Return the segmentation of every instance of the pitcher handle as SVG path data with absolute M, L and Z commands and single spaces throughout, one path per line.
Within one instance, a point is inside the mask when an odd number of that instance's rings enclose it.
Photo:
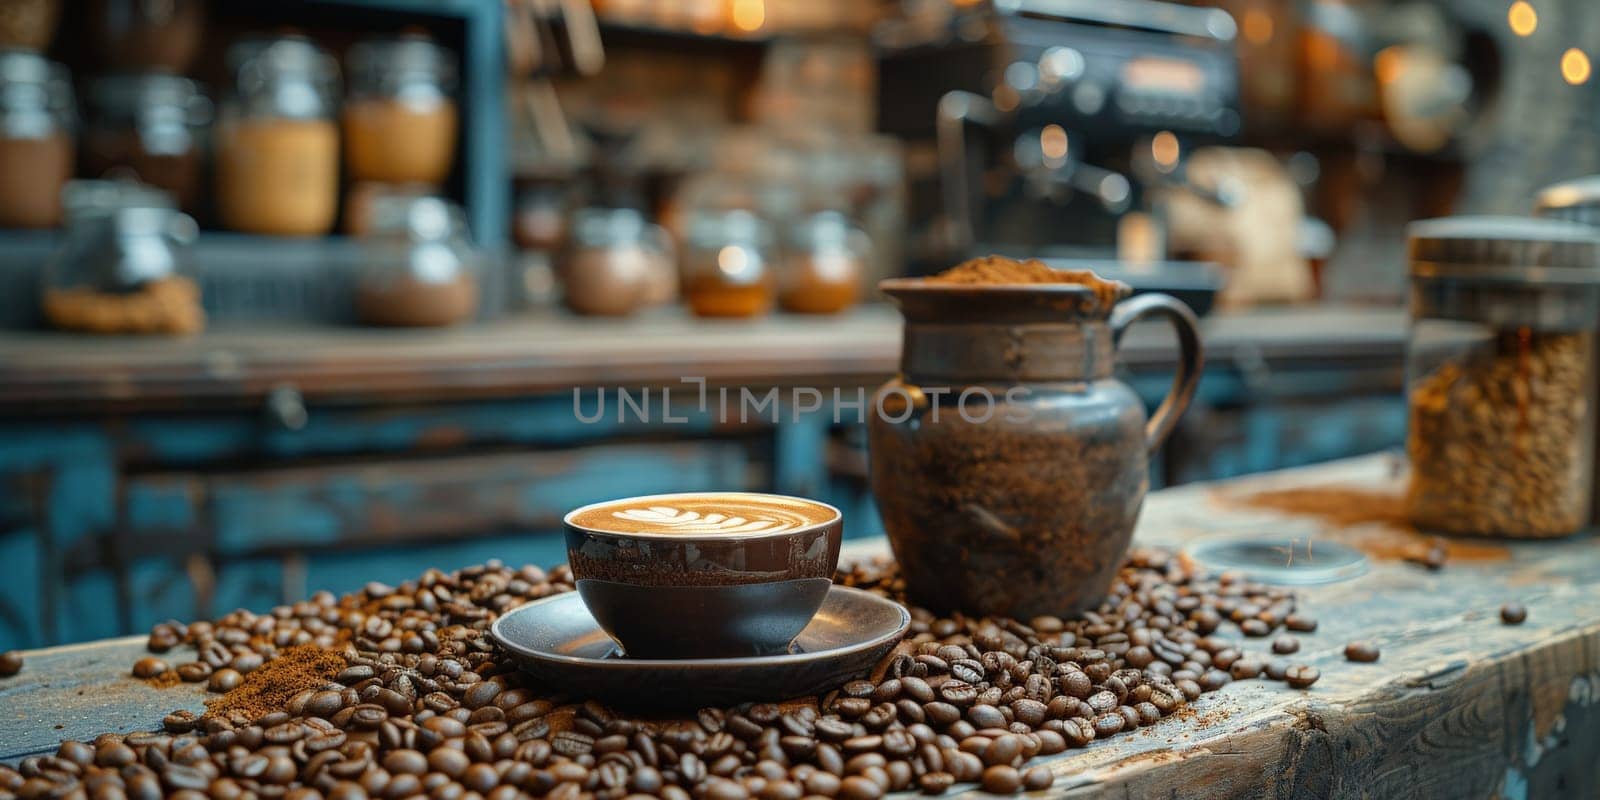
M 1133 297 L 1115 306 L 1109 318 L 1114 347 L 1118 347 L 1127 328 L 1134 322 L 1146 316 L 1157 315 L 1164 317 L 1172 324 L 1179 341 L 1179 362 L 1171 390 L 1147 422 L 1145 433 L 1147 451 L 1153 454 L 1170 434 L 1192 399 L 1203 367 L 1203 351 L 1196 318 L 1189 306 L 1169 295 L 1151 292 Z

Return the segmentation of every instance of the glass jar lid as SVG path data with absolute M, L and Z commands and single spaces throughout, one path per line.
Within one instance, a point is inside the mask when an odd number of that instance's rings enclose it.
M 743 209 L 731 209 L 721 210 L 701 209 L 694 212 L 688 227 L 688 241 L 692 246 L 702 249 L 714 249 L 730 244 L 762 248 L 768 244 L 769 234 L 766 222 L 754 213 Z
M 1412 279 L 1531 285 L 1600 285 L 1600 237 L 1593 228 L 1564 220 L 1498 216 L 1460 216 L 1417 221 L 1407 227 Z
M 92 124 L 105 129 L 130 129 L 138 132 L 142 146 L 151 153 L 177 156 L 197 148 L 196 132 L 209 124 L 213 116 L 213 105 L 197 82 L 183 77 L 157 73 L 113 75 L 97 79 L 90 85 L 89 98 Z
M 68 127 L 73 120 L 73 97 L 69 73 L 64 66 L 30 51 L 0 48 L 0 116 L 4 117 L 3 135 L 15 137 L 35 137 L 48 135 L 58 129 Z
M 104 76 L 96 79 L 90 85 L 88 100 L 94 121 L 115 124 L 143 124 L 147 121 L 169 122 L 192 127 L 204 126 L 210 121 L 212 106 L 199 82 L 185 77 L 161 73 L 129 73 Z
M 1577 222 L 1600 227 L 1600 175 L 1592 175 L 1554 184 L 1543 189 L 1536 195 L 1535 204 L 1536 214 L 1541 217 Z
M 400 236 L 413 241 L 430 241 L 465 238 L 467 228 L 464 214 L 458 206 L 442 198 L 430 195 L 410 195 L 395 194 L 379 196 L 374 202 L 372 231 L 374 235 Z
M 56 266 L 55 281 L 86 283 L 107 291 L 124 291 L 179 272 L 186 262 L 179 251 L 194 241 L 198 231 L 193 219 L 176 210 L 172 197 L 164 191 L 131 181 L 78 180 L 67 183 L 61 196 L 67 219 L 66 254 Z M 70 267 L 77 271 L 74 281 L 59 273 Z
M 1529 328 L 1548 332 L 1594 330 L 1600 320 L 1600 231 L 1577 223 L 1551 219 L 1481 216 L 1463 216 L 1415 222 L 1408 229 L 1412 281 L 1411 312 L 1416 319 L 1451 319 L 1507 328 Z
M 308 39 L 298 35 L 265 38 L 248 38 L 235 43 L 227 52 L 227 61 L 235 76 L 235 88 L 247 111 L 256 115 L 301 119 L 328 117 L 336 105 L 339 72 L 336 60 Z
M 848 217 L 840 211 L 825 210 L 813 213 L 792 226 L 789 232 L 789 246 L 801 249 L 855 249 L 859 243 L 859 232 L 852 225 Z
M 639 210 L 627 207 L 587 207 L 574 212 L 571 225 L 571 236 L 573 244 L 578 247 L 601 248 L 618 244 L 631 244 L 651 237 L 649 224 Z
M 404 34 L 397 36 L 369 39 L 353 44 L 345 56 L 352 91 L 356 92 L 405 98 L 422 94 L 454 94 L 457 82 L 457 67 L 454 53 L 421 34 Z

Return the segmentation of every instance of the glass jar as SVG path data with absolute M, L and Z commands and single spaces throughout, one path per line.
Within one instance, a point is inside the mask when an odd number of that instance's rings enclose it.
M 190 67 L 199 49 L 204 32 L 205 0 L 93 0 L 87 15 L 96 49 L 105 64 L 115 69 L 140 70 L 182 73 Z
M 593 315 L 624 316 L 646 307 L 670 302 L 677 295 L 677 281 L 670 238 L 662 228 L 647 222 L 640 211 L 630 208 L 584 208 L 573 214 L 570 236 L 560 269 L 566 306 L 579 313 Z
M 439 184 L 448 177 L 454 160 L 459 116 L 454 98 L 457 77 L 455 55 L 420 34 L 368 40 L 352 45 L 346 57 L 350 84 L 342 115 L 348 171 L 355 180 Z
M 1412 327 L 1407 364 L 1411 477 L 1406 500 L 1410 518 L 1419 528 L 1457 534 L 1530 538 L 1564 537 L 1587 525 L 1594 450 L 1595 399 L 1591 374 L 1600 314 L 1600 242 L 1591 228 L 1571 222 L 1510 217 L 1455 217 L 1413 223 L 1409 228 Z
M 471 319 L 478 309 L 481 255 L 471 243 L 461 208 L 437 197 L 411 197 L 395 195 L 375 198 L 371 233 L 362 239 L 363 263 L 356 290 L 356 317 L 368 324 L 390 326 L 444 326 Z
M 142 182 L 171 193 L 181 208 L 193 213 L 200 199 L 205 130 L 212 120 L 213 106 L 196 82 L 176 75 L 154 74 L 108 76 L 93 81 L 89 94 L 90 118 L 84 134 L 85 170 L 94 177 L 119 177 L 124 170 Z
M 696 315 L 710 317 L 750 317 L 765 314 L 771 309 L 774 298 L 774 281 L 769 262 L 770 235 L 766 223 L 750 211 L 734 210 L 702 210 L 693 212 L 688 222 L 687 244 L 682 261 L 682 283 L 686 302 Z
M 0 5 L 0 49 L 13 47 L 42 52 L 47 49 L 55 33 L 61 6 L 60 0 L 8 0 Z
M 216 130 L 216 205 L 221 221 L 227 228 L 250 233 L 309 236 L 326 234 L 331 229 L 338 211 L 339 165 L 339 133 L 334 118 L 338 75 L 336 61 L 304 37 L 289 36 L 273 39 L 248 39 L 229 48 L 228 61 L 235 74 L 234 92 L 224 103 Z
M 0 50 L 0 227 L 49 228 L 61 224 L 61 193 L 74 170 L 74 116 L 71 84 L 65 68 L 31 52 Z
M 835 210 L 814 213 L 791 229 L 778 280 L 780 305 L 786 310 L 801 313 L 832 314 L 853 306 L 859 301 L 870 249 L 866 235 L 851 226 L 843 214 Z
M 44 270 L 41 302 L 45 318 L 56 328 L 99 333 L 195 333 L 205 326 L 199 285 L 194 278 L 189 249 L 198 232 L 193 220 L 175 209 L 169 194 L 133 182 L 74 181 L 63 192 L 67 223 L 61 246 Z

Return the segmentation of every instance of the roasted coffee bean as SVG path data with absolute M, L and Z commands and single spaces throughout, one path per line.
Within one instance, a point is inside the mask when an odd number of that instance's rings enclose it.
M 1118 713 L 1112 712 L 1102 714 L 1095 718 L 1093 723 L 1096 738 L 1106 738 L 1123 730 L 1126 724 L 1124 717 Z
M 181 664 L 175 669 L 181 681 L 193 683 L 204 681 L 210 676 L 212 669 L 210 665 L 202 661 L 194 661 Z
M 922 793 L 932 795 L 942 794 L 950 789 L 955 784 L 955 777 L 948 772 L 927 772 L 918 779 L 918 787 Z
M 1307 665 L 1293 665 L 1286 670 L 1284 678 L 1290 687 L 1298 689 L 1308 688 L 1319 679 L 1320 673 L 1317 668 Z
M 992 765 L 1007 764 L 1013 764 L 1022 758 L 1023 744 L 1021 737 L 1014 734 L 1008 734 L 993 739 L 981 755 L 986 764 Z
M 1254 678 L 1260 675 L 1262 668 L 1261 662 L 1249 657 L 1242 657 L 1233 662 L 1229 668 L 1229 675 L 1236 680 L 1244 680 Z
M 1273 640 L 1272 649 L 1274 653 L 1286 655 L 1296 653 L 1299 649 L 1299 641 L 1295 637 L 1288 635 L 1282 635 Z
M 23 657 L 20 651 L 13 650 L 0 653 L 0 677 L 8 677 L 16 675 L 23 669 L 24 663 Z
M 304 713 L 308 716 L 327 718 L 332 716 L 343 707 L 343 699 L 340 692 L 328 690 L 323 690 L 315 693 L 309 698 L 304 707 Z
M 1377 661 L 1380 656 L 1380 651 L 1375 645 L 1364 641 L 1355 641 L 1347 644 L 1344 649 L 1344 654 L 1347 660 L 1355 662 L 1368 663 Z
M 1046 766 L 1036 766 L 1025 771 L 1022 776 L 1023 788 L 1028 791 L 1041 791 L 1049 788 L 1053 785 L 1054 775 Z
M 958 679 L 944 682 L 937 690 L 942 700 L 958 707 L 964 707 L 972 705 L 978 698 L 979 690 L 974 686 Z
M 1005 765 L 989 766 L 982 774 L 981 784 L 984 791 L 994 794 L 1014 794 L 1023 786 L 1023 780 L 1021 774 L 1013 767 Z
M 1527 612 L 1526 608 L 1522 603 L 1511 602 L 1502 606 L 1500 610 L 1500 616 L 1503 623 L 1509 625 L 1519 625 L 1525 621 L 1527 616 Z
M 208 682 L 208 690 L 215 692 L 226 692 L 238 687 L 244 678 L 237 670 L 230 668 L 224 668 L 213 672 Z
M 1298 632 L 1314 632 L 1317 628 L 1317 620 L 1308 616 L 1292 613 L 1285 618 L 1284 624 L 1290 630 Z
M 980 704 L 968 708 L 967 717 L 976 728 L 993 728 L 1004 727 L 1007 721 L 1000 709 L 992 705 Z
M 185 733 L 194 729 L 198 721 L 197 715 L 187 710 L 179 710 L 167 715 L 163 720 L 163 728 L 170 733 Z
M 1062 691 L 1071 696 L 1081 699 L 1087 699 L 1093 692 L 1093 684 L 1087 675 L 1081 671 L 1071 671 L 1060 678 L 1060 687 Z
M 1198 682 L 1202 690 L 1207 692 L 1211 691 L 1215 691 L 1221 688 L 1231 681 L 1231 677 L 1228 673 L 1218 669 L 1211 669 L 1202 674 Z
M 159 658 L 151 657 L 145 657 L 135 662 L 132 668 L 133 677 L 144 679 L 154 678 L 170 669 L 168 663 Z

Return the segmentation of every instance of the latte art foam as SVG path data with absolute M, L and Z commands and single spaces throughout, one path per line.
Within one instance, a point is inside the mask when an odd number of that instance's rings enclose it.
M 773 534 L 826 523 L 836 518 L 837 512 L 829 506 L 796 498 L 748 493 L 698 494 L 636 498 L 586 507 L 569 514 L 569 522 L 578 528 L 615 533 L 649 533 L 695 535 L 736 535 Z
M 665 506 L 652 506 L 647 508 L 611 512 L 612 516 L 618 519 L 649 526 L 657 526 L 685 533 L 726 533 L 777 532 L 800 526 L 804 523 L 791 520 L 763 519 L 752 519 L 742 516 L 711 512 L 703 515 L 699 512 Z

